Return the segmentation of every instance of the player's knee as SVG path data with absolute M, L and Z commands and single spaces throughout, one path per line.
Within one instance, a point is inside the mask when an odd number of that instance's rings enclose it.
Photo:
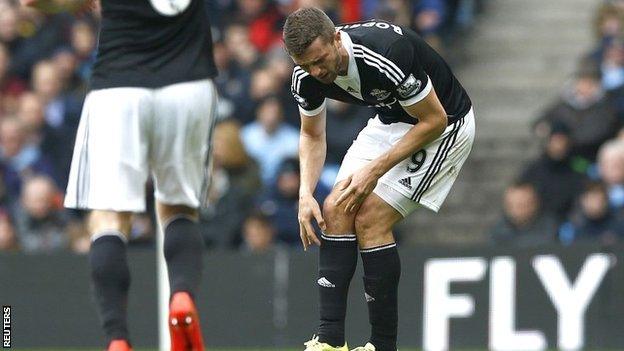
M 351 234 L 354 232 L 353 221 L 353 215 L 345 213 L 344 207 L 334 205 L 336 197 L 335 197 L 330 194 L 323 204 L 323 218 L 327 226 L 325 233 L 338 235 L 343 234 Z
M 340 211 L 339 207 L 335 205 L 335 198 L 330 195 L 325 200 L 323 203 L 323 207 L 322 212 L 323 217 L 326 222 L 334 222 L 338 220 L 340 216 L 345 214 Z

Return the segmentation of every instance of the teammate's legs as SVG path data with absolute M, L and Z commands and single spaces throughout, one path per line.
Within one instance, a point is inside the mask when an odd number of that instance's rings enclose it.
M 203 240 L 199 231 L 198 222 L 198 212 L 196 209 L 182 205 L 168 205 L 157 201 L 156 206 L 158 216 L 163 228 L 164 236 L 164 253 L 167 264 L 171 294 L 173 296 L 176 292 L 187 291 L 192 297 L 196 296 L 201 277 L 202 255 L 204 248 Z
M 327 226 L 326 230 L 321 236 L 321 245 L 319 249 L 318 279 L 320 323 L 318 331 L 319 341 L 337 347 L 345 346 L 345 337 L 344 333 L 348 291 L 349 285 L 357 265 L 357 243 L 354 231 L 354 214 L 346 214 L 343 206 L 338 207 L 334 203 L 340 194 L 339 190 L 344 181 L 338 183 L 323 204 L 323 217 Z
M 203 338 L 200 330 L 198 313 L 195 304 L 195 300 L 201 279 L 202 265 L 202 256 L 204 245 L 198 226 L 198 211 L 191 207 L 183 205 L 167 205 L 157 200 L 156 205 L 159 220 L 162 225 L 164 236 L 164 252 L 168 273 L 170 289 L 170 299 L 168 323 L 170 331 L 171 351 L 194 350 L 203 350 Z
M 130 274 L 127 261 L 126 249 L 127 237 L 130 227 L 131 212 L 119 212 L 95 210 L 90 213 L 88 221 L 89 230 L 92 234 L 92 241 L 89 256 L 89 261 L 94 294 L 102 324 L 108 343 L 114 340 L 129 340 L 127 321 L 127 300 L 130 283 Z
M 355 229 L 363 263 L 364 275 L 365 297 L 368 305 L 371 328 L 371 336 L 370 341 L 375 347 L 377 351 L 396 351 L 398 316 L 398 287 L 401 270 L 400 261 L 392 231 L 392 227 L 404 217 L 399 212 L 384 201 L 377 194 L 371 193 L 364 202 L 355 216 Z
M 164 252 L 167 263 L 172 297 L 176 292 L 183 291 L 188 292 L 192 297 L 196 295 L 201 275 L 201 257 L 204 247 L 197 221 L 197 209 L 200 204 L 200 192 L 205 180 L 205 164 L 209 150 L 209 141 L 215 115 L 214 114 L 216 95 L 213 83 L 209 79 L 200 81 L 181 83 L 157 89 L 154 96 L 155 113 L 153 117 L 151 135 L 150 163 L 154 177 L 155 195 L 159 217 L 164 233 Z
M 144 211 L 144 184 L 148 174 L 147 157 L 148 144 L 145 135 L 145 117 L 151 114 L 149 90 L 140 88 L 115 88 L 91 91 L 85 101 L 77 134 L 65 202 L 65 207 L 91 210 L 88 221 L 89 231 L 92 237 L 89 259 L 93 292 L 106 337 L 110 341 L 109 349 L 129 350 L 126 310 L 130 279 L 126 251 L 127 237 L 130 231 L 130 213 Z
M 169 314 L 169 325 L 173 351 L 184 350 L 203 350 L 203 344 L 197 311 L 194 302 L 201 278 L 202 256 L 204 245 L 197 222 L 197 209 L 200 205 L 200 194 L 207 175 L 207 161 L 209 156 L 211 134 L 215 122 L 216 92 L 214 85 L 209 79 L 170 85 L 156 90 L 154 96 L 155 113 L 152 120 L 150 162 L 154 178 L 155 195 L 159 217 L 164 233 L 164 249 L 171 290 L 171 300 Z

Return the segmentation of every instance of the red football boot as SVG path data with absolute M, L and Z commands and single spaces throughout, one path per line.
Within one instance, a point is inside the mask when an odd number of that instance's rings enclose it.
M 178 292 L 173 295 L 170 303 L 169 320 L 168 319 L 171 342 L 171 351 L 204 351 L 204 345 L 201 332 L 197 310 L 192 299 L 188 293 L 184 292 Z
M 127 340 L 119 339 L 115 340 L 112 340 L 109 344 L 107 350 L 108 351 L 132 351 L 132 347 L 130 345 Z

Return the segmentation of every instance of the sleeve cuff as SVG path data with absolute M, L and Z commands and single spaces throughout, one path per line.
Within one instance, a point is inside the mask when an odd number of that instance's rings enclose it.
M 417 103 L 424 99 L 430 92 L 432 88 L 432 84 L 431 80 L 428 75 L 427 78 L 427 83 L 425 87 L 421 92 L 407 100 L 401 101 L 403 100 L 399 100 L 399 103 L 403 106 L 409 106 Z
M 325 108 L 326 104 L 326 99 L 324 99 L 322 104 L 317 108 L 313 110 L 306 110 L 300 106 L 299 105 L 299 109 L 300 113 L 306 116 L 313 116 L 317 115 Z

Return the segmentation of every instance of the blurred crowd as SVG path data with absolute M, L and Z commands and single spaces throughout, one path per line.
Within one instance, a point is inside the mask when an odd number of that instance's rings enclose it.
M 220 97 L 218 105 L 218 122 L 214 134 L 214 168 L 210 192 L 210 206 L 201 212 L 203 234 L 207 248 L 261 252 L 279 245 L 299 245 L 299 229 L 297 218 L 299 171 L 297 158 L 299 114 L 289 90 L 293 65 L 281 46 L 281 29 L 286 16 L 300 6 L 322 7 L 336 23 L 354 22 L 371 18 L 381 18 L 412 27 L 443 53 L 453 37 L 466 32 L 479 9 L 480 0 L 334 0 L 206 0 L 214 41 L 214 56 L 220 73 L 216 80 Z M 34 10 L 20 7 L 17 0 L 0 0 L 0 250 L 34 253 L 62 251 L 88 252 L 90 242 L 85 226 L 85 213 L 63 209 L 62 205 L 76 132 L 97 45 L 98 12 L 75 17 L 68 14 L 44 15 Z M 341 160 L 357 132 L 364 126 L 371 114 L 368 109 L 331 101 L 328 105 L 328 145 L 327 162 L 316 195 L 320 204 L 330 191 Z M 134 216 L 130 244 L 153 246 L 156 225 L 152 213 L 154 199 L 146 199 L 150 211 Z
M 595 47 L 580 58 L 574 75 L 562 88 L 560 96 L 535 121 L 533 128 L 536 139 L 543 145 L 541 155 L 527 165 L 503 195 L 503 214 L 490 232 L 493 242 L 529 246 L 558 242 L 567 245 L 575 242 L 592 241 L 603 245 L 624 242 L 624 0 L 609 0 L 602 3 L 596 11 L 594 18 Z

